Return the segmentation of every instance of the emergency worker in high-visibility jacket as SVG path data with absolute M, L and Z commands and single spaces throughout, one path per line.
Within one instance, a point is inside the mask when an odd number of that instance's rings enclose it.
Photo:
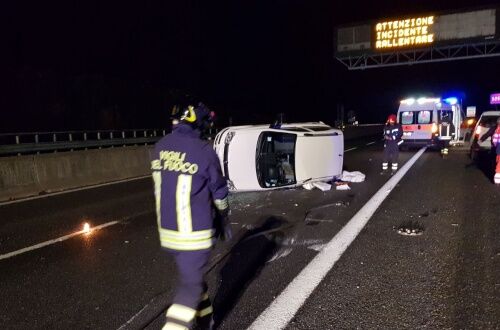
M 217 238 L 216 228 L 222 228 L 220 237 L 225 240 L 232 238 L 228 220 L 228 192 L 227 183 L 221 172 L 219 159 L 209 143 L 200 139 L 200 135 L 209 123 L 212 113 L 202 103 L 197 105 L 191 104 L 177 109 L 178 122 L 174 125 L 172 133 L 161 139 L 155 146 L 151 165 L 154 179 L 157 217 L 161 246 L 173 256 L 177 266 L 179 281 L 173 302 L 166 312 L 167 321 L 162 330 L 177 329 L 191 329 L 194 323 L 208 323 L 208 329 L 213 325 L 212 315 L 213 311 L 204 279 L 204 275 L 209 259 L 211 250 Z M 218 213 L 218 218 L 219 224 L 214 224 L 214 213 Z
M 384 127 L 384 154 L 382 166 L 383 171 L 387 170 L 390 162 L 392 171 L 396 171 L 398 167 L 399 147 L 403 142 L 402 138 L 403 134 L 402 126 L 396 122 L 397 118 L 394 114 L 389 115 L 385 126 Z

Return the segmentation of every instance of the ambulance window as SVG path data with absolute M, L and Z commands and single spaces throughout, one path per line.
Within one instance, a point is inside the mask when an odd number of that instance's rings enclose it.
M 414 124 L 413 123 L 414 119 L 414 115 L 413 112 L 409 111 L 405 112 L 402 112 L 401 115 L 401 119 L 400 117 L 401 124 L 406 125 Z
M 427 124 L 431 123 L 431 111 L 419 111 L 418 113 L 417 120 L 418 124 Z

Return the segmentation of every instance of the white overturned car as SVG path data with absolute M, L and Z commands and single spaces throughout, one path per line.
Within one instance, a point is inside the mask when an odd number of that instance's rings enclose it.
M 311 122 L 309 123 L 283 124 L 276 128 L 272 128 L 268 125 L 236 126 L 226 128 L 217 134 L 214 141 L 214 148 L 220 160 L 223 173 L 228 180 L 230 190 L 245 191 L 265 190 L 299 186 L 308 182 L 327 181 L 341 175 L 343 164 L 344 142 L 342 131 L 333 128 L 321 122 Z

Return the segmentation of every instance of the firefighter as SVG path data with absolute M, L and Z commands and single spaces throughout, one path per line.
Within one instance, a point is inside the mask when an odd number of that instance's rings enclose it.
M 398 163 L 399 147 L 403 142 L 402 138 L 403 132 L 401 125 L 396 122 L 397 117 L 393 114 L 389 115 L 385 126 L 384 127 L 384 156 L 382 166 L 383 171 L 387 170 L 390 162 L 392 171 L 397 171 L 398 167 Z
M 440 115 L 441 117 L 441 122 L 439 126 L 439 132 L 438 141 L 439 139 L 440 152 L 443 157 L 447 156 L 449 152 L 450 141 L 454 138 L 455 134 L 455 127 L 453 123 L 453 113 L 450 111 L 441 111 Z
M 172 304 L 166 312 L 166 323 L 162 330 L 177 329 L 191 329 L 194 323 L 210 329 L 213 325 L 213 311 L 204 279 L 204 275 L 211 251 L 217 237 L 228 241 L 232 235 L 228 220 L 228 190 L 226 181 L 222 175 L 218 157 L 208 142 L 201 140 L 200 135 L 208 126 L 213 114 L 201 103 L 178 107 L 174 114 L 178 121 L 173 127 L 173 131 L 156 143 L 151 164 L 153 174 L 158 226 L 161 246 L 175 259 L 179 278 L 175 296 Z M 214 216 L 217 212 L 219 224 L 214 223 Z M 223 230 L 216 231 L 216 227 Z
M 500 116 L 497 120 L 497 125 L 490 128 L 487 133 L 486 133 L 480 138 L 481 142 L 485 141 L 487 138 L 491 136 L 491 138 L 492 146 L 496 152 L 496 165 L 494 179 L 494 183 L 496 184 L 500 184 Z

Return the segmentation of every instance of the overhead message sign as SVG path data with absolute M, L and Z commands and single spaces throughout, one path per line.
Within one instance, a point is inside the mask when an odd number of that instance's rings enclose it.
M 426 45 L 434 43 L 434 34 L 433 29 L 435 22 L 435 16 L 424 16 L 422 17 L 417 17 L 404 19 L 379 22 L 375 24 L 375 49 L 386 49 Z
M 490 97 L 490 104 L 492 105 L 496 105 L 500 104 L 500 93 L 494 93 L 496 94 L 491 94 Z

